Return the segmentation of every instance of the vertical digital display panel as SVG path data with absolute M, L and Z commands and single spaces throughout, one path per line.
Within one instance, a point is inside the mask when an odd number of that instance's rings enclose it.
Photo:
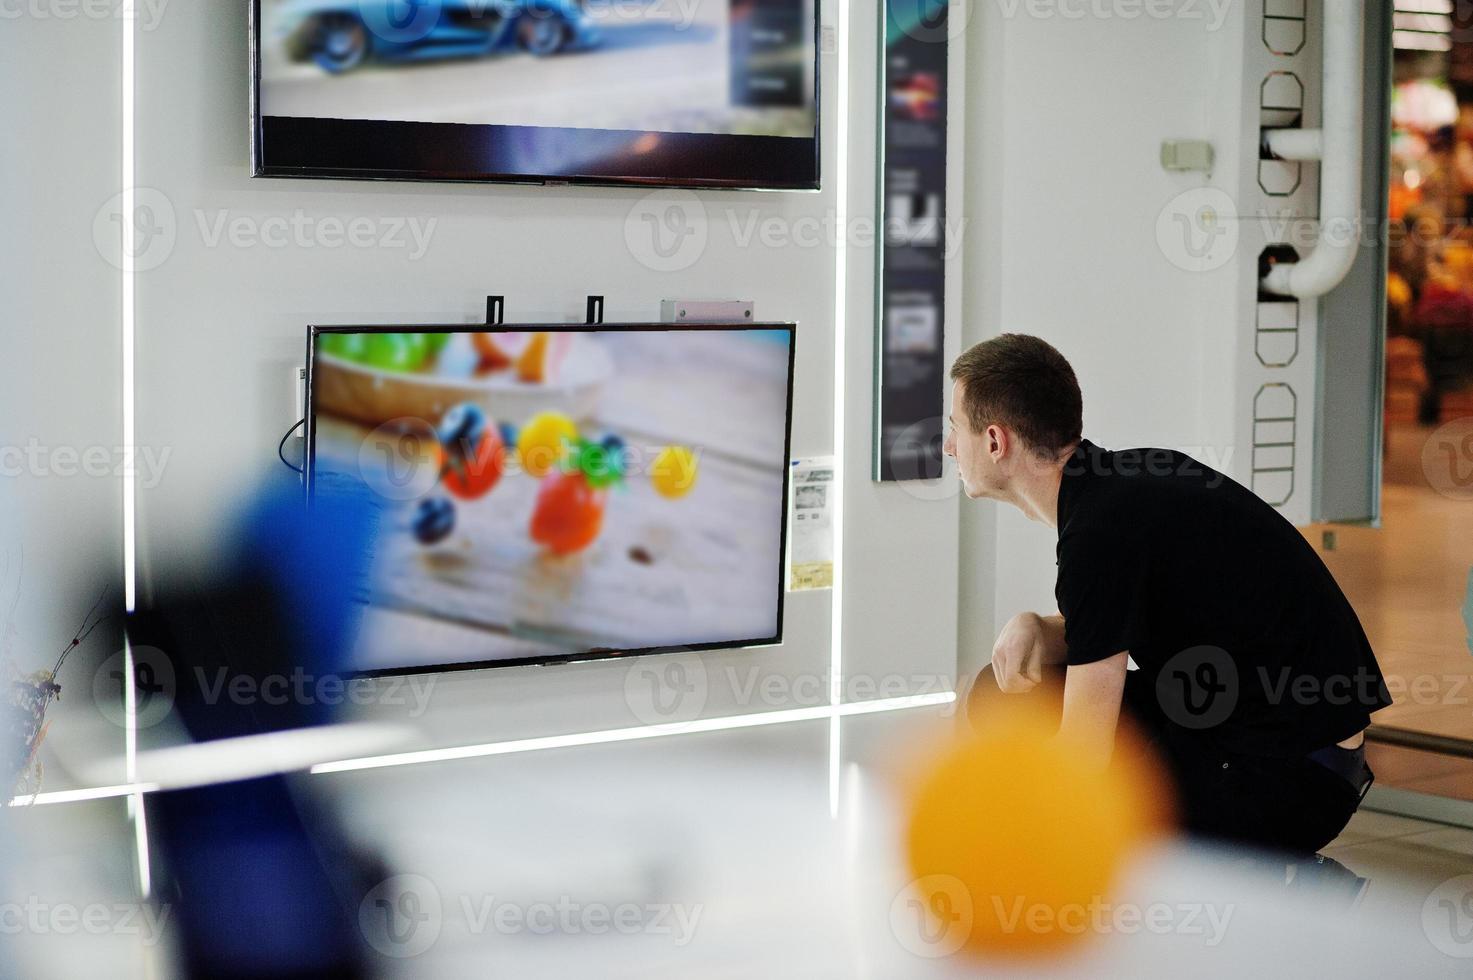
M 941 477 L 945 378 L 944 345 L 945 259 L 947 247 L 946 186 L 948 7 L 946 0 L 893 0 L 884 7 L 883 163 L 879 205 L 884 237 L 879 251 L 876 395 L 877 412 L 873 477 L 880 482 Z

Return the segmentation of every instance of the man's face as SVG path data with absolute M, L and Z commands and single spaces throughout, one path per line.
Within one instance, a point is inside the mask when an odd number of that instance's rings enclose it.
M 1004 478 L 1000 466 L 1004 435 L 998 426 L 990 426 L 980 433 L 972 431 L 965 403 L 965 389 L 962 381 L 958 380 L 953 383 L 948 432 L 942 450 L 957 461 L 959 475 L 968 498 L 998 497 L 1004 485 Z

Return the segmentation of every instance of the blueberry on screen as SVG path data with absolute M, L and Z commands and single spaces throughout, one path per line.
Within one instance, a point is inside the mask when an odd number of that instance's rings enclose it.
M 445 413 L 437 430 L 437 436 L 447 451 L 463 456 L 469 456 L 480 443 L 486 432 L 487 420 L 484 411 L 474 403 L 464 402 L 454 406 Z
M 438 496 L 421 500 L 417 506 L 411 522 L 411 528 L 417 540 L 422 544 L 431 545 L 443 540 L 452 532 L 455 522 L 455 508 L 450 500 Z

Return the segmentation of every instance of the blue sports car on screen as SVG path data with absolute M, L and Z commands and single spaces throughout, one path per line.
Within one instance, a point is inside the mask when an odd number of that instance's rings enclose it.
M 598 33 L 585 8 L 585 0 L 285 0 L 273 12 L 278 34 L 291 60 L 315 63 L 332 74 L 352 70 L 370 59 L 400 61 L 472 56 L 519 47 L 541 57 L 595 44 Z

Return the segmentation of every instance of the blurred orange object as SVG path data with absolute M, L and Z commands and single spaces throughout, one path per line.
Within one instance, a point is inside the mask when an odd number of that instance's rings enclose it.
M 539 490 L 529 532 L 532 539 L 557 554 L 564 555 L 583 550 L 597 538 L 601 530 L 607 496 L 605 491 L 593 489 L 582 472 L 553 473 L 544 480 Z
M 515 366 L 519 380 L 530 383 L 541 383 L 547 380 L 548 333 L 538 332 L 532 338 L 518 359 Z
M 1405 214 L 1407 209 L 1421 200 L 1421 194 L 1418 189 L 1406 187 L 1402 182 L 1393 181 L 1389 189 L 1388 216 L 1390 220 L 1400 220 Z
M 1393 337 L 1386 341 L 1387 378 L 1389 385 L 1402 384 L 1424 391 L 1429 382 L 1424 359 L 1424 346 L 1419 340 L 1407 337 Z
M 477 369 L 482 372 L 487 372 L 505 369 L 513 363 L 509 355 L 498 346 L 490 333 L 477 333 L 472 335 L 472 342 L 481 358 Z
M 1143 847 L 1169 830 L 1168 781 L 1138 739 L 1123 729 L 1112 764 L 1103 772 L 1088 766 L 1089 754 L 1057 735 L 1057 717 L 1041 706 L 1021 704 L 1015 709 L 989 711 L 987 725 L 942 750 L 912 797 L 906 844 L 918 902 L 934 918 L 929 933 L 949 929 L 947 946 L 981 956 L 1040 956 L 1060 952 L 1089 934 L 1093 911 L 1108 901 L 1124 865 Z
M 1418 421 L 1422 397 L 1418 391 L 1406 388 L 1388 388 L 1385 398 L 1385 424 L 1401 426 L 1412 425 Z
M 1387 305 L 1394 308 L 1404 317 L 1410 311 L 1411 293 L 1410 287 L 1405 278 L 1395 272 L 1389 272 L 1387 280 Z
M 1473 388 L 1466 388 L 1461 390 L 1444 392 L 1440 397 L 1439 406 L 1439 425 L 1466 418 L 1473 418 Z
M 1473 247 L 1464 242 L 1448 241 L 1443 248 L 1442 260 L 1447 273 L 1464 291 L 1473 287 Z

